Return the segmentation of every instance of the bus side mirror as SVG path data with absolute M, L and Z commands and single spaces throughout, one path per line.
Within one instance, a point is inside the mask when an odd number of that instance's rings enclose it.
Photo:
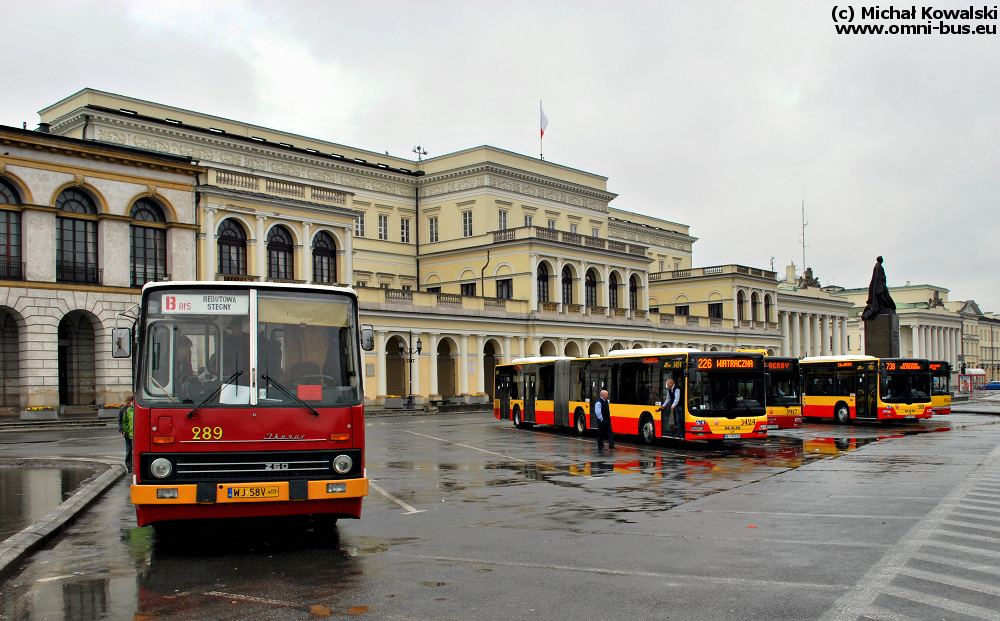
M 361 346 L 364 351 L 374 351 L 374 336 L 373 327 L 370 325 L 363 325 L 361 331 Z
M 132 335 L 130 329 L 126 328 L 112 328 L 112 358 L 131 358 L 131 353 Z

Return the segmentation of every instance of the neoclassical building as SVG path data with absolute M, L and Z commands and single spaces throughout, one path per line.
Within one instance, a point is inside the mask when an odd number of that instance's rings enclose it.
M 32 406 L 72 407 L 121 402 L 132 391 L 130 362 L 111 359 L 110 334 L 116 315 L 138 302 L 140 287 L 147 281 L 194 278 L 196 242 L 195 188 L 201 169 L 189 157 L 8 127 L 0 127 L 0 383 L 0 411 L 10 413 Z

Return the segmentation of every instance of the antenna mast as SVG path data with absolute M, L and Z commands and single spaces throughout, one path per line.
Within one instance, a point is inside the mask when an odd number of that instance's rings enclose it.
M 416 145 L 412 151 L 412 152 L 416 153 L 418 158 L 418 162 L 423 160 L 421 158 L 429 153 L 419 145 Z
M 805 234 L 805 228 L 808 224 L 805 218 L 804 197 L 804 190 L 803 193 L 803 197 L 801 207 L 801 214 L 802 230 L 801 234 L 802 254 L 802 266 L 803 272 L 806 268 L 806 254 L 805 250 L 807 246 L 805 242 L 806 241 Z

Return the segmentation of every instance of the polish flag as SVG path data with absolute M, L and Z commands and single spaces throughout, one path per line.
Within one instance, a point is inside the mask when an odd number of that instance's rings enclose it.
M 548 119 L 543 110 L 540 102 L 540 138 L 544 137 L 544 133 L 548 123 Z

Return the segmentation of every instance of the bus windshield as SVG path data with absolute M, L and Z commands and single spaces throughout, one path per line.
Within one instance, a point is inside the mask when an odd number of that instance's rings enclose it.
M 786 373 L 771 371 L 769 375 L 769 379 L 767 389 L 767 404 L 775 406 L 792 406 L 801 404 L 800 385 L 800 378 L 798 373 Z
M 151 405 L 190 404 L 220 405 L 235 404 L 288 407 L 302 400 L 313 406 L 348 405 L 360 403 L 355 320 L 356 313 L 351 298 L 319 293 L 260 291 L 257 296 L 257 318 L 251 314 L 251 290 L 166 289 L 150 292 L 144 320 L 144 340 L 140 365 L 139 399 Z M 256 373 L 258 394 L 251 396 L 251 373 Z M 256 342 L 250 343 L 255 330 Z
M 931 389 L 930 384 L 930 374 L 926 370 L 917 372 L 897 371 L 882 371 L 879 396 L 882 401 L 888 403 L 909 403 L 926 402 L 930 400 Z
M 764 381 L 762 375 L 723 371 L 699 371 L 688 383 L 690 393 L 688 399 L 689 409 L 694 416 L 725 416 L 734 417 L 742 415 L 761 415 L 764 411 Z
M 946 371 L 942 372 L 936 370 L 932 375 L 932 395 L 937 396 L 946 395 L 950 395 L 950 373 Z

